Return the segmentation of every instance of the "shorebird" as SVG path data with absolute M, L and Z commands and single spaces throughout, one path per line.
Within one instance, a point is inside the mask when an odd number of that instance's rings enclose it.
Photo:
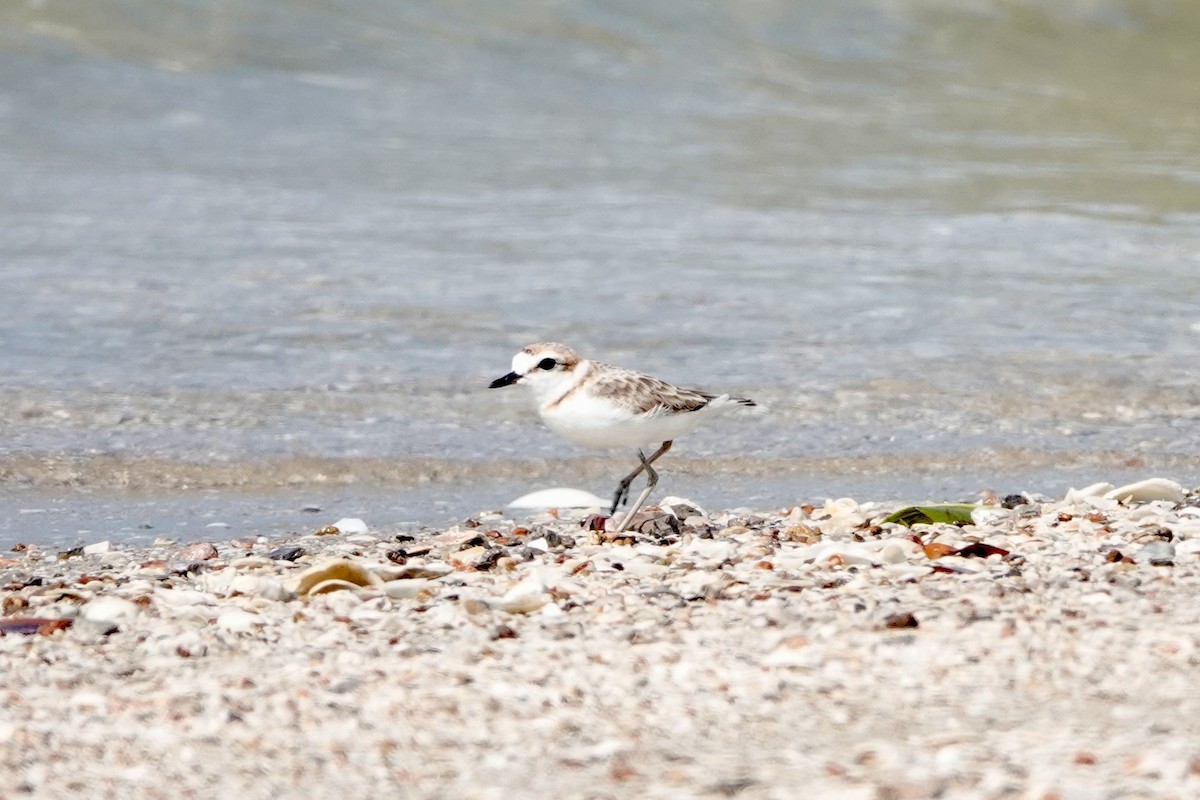
M 636 447 L 640 464 L 619 482 L 609 514 L 615 515 L 619 506 L 628 498 L 631 483 L 644 471 L 647 475 L 647 484 L 616 530 L 624 532 L 657 483 L 658 474 L 651 465 L 671 448 L 675 439 L 690 432 L 715 412 L 734 405 L 755 406 L 754 400 L 678 387 L 644 373 L 581 358 L 567 346 L 552 341 L 528 345 L 513 357 L 511 372 L 491 382 L 489 389 L 527 383 L 533 390 L 540 417 L 549 429 L 571 442 L 593 449 Z M 657 449 L 647 458 L 644 450 L 657 443 Z

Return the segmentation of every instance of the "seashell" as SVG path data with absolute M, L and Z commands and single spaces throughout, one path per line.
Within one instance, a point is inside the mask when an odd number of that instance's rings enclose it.
M 21 617 L 2 617 L 0 621 L 0 635 L 11 633 L 21 635 L 50 635 L 56 631 L 65 630 L 73 625 L 74 620 L 67 618 Z
M 275 568 L 277 565 L 271 559 L 259 556 L 245 556 L 230 561 L 227 566 L 238 569 Z
M 720 588 L 728 582 L 726 577 L 719 573 L 693 571 L 685 574 L 677 580 L 671 582 L 671 588 L 677 592 L 686 600 L 700 599 L 714 597 L 719 593 Z
M 916 579 L 932 573 L 934 569 L 930 566 L 904 563 L 890 563 L 883 567 L 884 571 L 891 575 L 903 579 Z
M 266 553 L 266 558 L 273 560 L 280 560 L 293 562 L 305 554 L 304 548 L 297 545 L 282 545 L 271 550 Z
M 254 597 L 261 597 L 268 600 L 283 602 L 290 600 L 294 596 L 280 582 L 271 578 L 254 575 L 239 575 L 228 585 L 228 592 L 230 596 L 239 595 Z
M 396 599 L 415 599 L 436 592 L 439 585 L 433 584 L 427 579 L 417 579 L 395 580 L 385 582 L 379 587 L 388 597 Z
M 432 580 L 446 576 L 454 572 L 454 568 L 446 564 L 436 562 L 427 564 L 410 562 L 403 565 L 379 565 L 371 568 L 373 573 L 383 581 L 388 581 L 419 578 Z
M 1010 510 L 1001 507 L 993 506 L 980 506 L 971 511 L 970 515 L 973 523 L 977 526 L 994 526 L 999 524 L 1008 518 L 1011 514 Z
M 1185 497 L 1185 492 L 1181 485 L 1171 480 L 1160 478 L 1150 478 L 1108 491 L 1104 496 L 1109 499 L 1114 499 L 1123 503 L 1138 502 L 1165 501 L 1172 503 L 1182 503 Z
M 827 499 L 824 504 L 823 509 L 826 515 L 833 518 L 847 516 L 859 513 L 860 508 L 858 503 L 854 500 L 850 498 L 841 498 L 837 499 Z
M 218 556 L 218 552 L 215 546 L 208 542 L 195 542 L 179 549 L 170 555 L 170 561 L 192 562 L 196 562 L 214 559 Z
M 675 496 L 667 496 L 660 501 L 659 506 L 663 511 L 685 521 L 692 517 L 706 517 L 706 511 L 693 501 Z
M 819 651 L 808 647 L 808 641 L 802 637 L 797 636 L 783 641 L 773 650 L 761 659 L 760 665 L 764 667 L 785 668 L 810 668 L 822 664 L 823 657 Z
M 1176 545 L 1175 552 L 1177 556 L 1194 556 L 1200 553 L 1200 538 L 1188 538 Z
M 222 612 L 215 621 L 215 626 L 225 631 L 236 634 L 249 634 L 266 625 L 263 616 L 238 608 L 231 608 Z
M 155 601 L 174 607 L 183 607 L 199 605 L 211 605 L 215 603 L 215 599 L 210 593 L 188 589 L 175 589 L 159 588 L 154 590 Z
M 369 529 L 366 523 L 362 519 L 356 518 L 343 518 L 332 524 L 341 534 L 363 534 L 367 533 Z
M 143 645 L 150 654 L 161 655 L 173 655 L 183 658 L 194 658 L 201 657 L 207 654 L 207 645 L 198 631 L 190 630 L 150 640 Z
M 166 566 L 168 571 L 180 574 L 199 571 L 205 567 L 205 562 L 218 557 L 218 552 L 215 546 L 207 542 L 196 542 L 178 549 L 169 556 Z
M 377 586 L 384 582 L 381 578 L 362 564 L 348 559 L 335 559 L 308 568 L 290 580 L 286 587 L 299 596 L 308 596 L 315 593 L 315 588 L 321 584 L 336 581 L 342 584 L 349 584 L 349 588 Z M 339 586 L 323 588 L 322 592 L 345 587 Z
M 354 590 L 365 588 L 364 585 L 341 579 L 328 579 L 319 582 L 313 585 L 303 592 L 303 596 L 309 597 L 344 590 Z
M 1080 489 L 1071 488 L 1067 493 L 1065 499 L 1066 503 L 1075 505 L 1085 503 L 1088 498 L 1098 498 L 1106 496 L 1106 494 L 1115 488 L 1111 483 L 1099 482 Z
M 842 565 L 874 565 L 877 560 L 872 549 L 862 544 L 843 542 L 821 542 L 804 548 L 800 548 L 788 554 L 792 559 L 777 559 L 777 564 L 783 564 L 793 559 L 797 559 L 803 562 L 823 563 L 832 559 L 839 559 Z
M 900 540 L 889 540 L 884 543 L 879 552 L 879 558 L 882 563 L 887 564 L 899 564 L 907 562 L 910 552 L 910 550 L 903 545 Z M 915 550 L 917 546 L 916 543 L 909 541 Z
M 716 538 L 710 539 L 693 538 L 683 550 L 683 555 L 697 557 L 705 561 L 720 564 L 734 560 L 737 555 L 738 548 L 735 542 Z
M 546 585 L 538 574 L 534 573 L 521 580 L 506 592 L 493 606 L 498 609 L 510 613 L 529 613 L 539 610 L 552 601 L 552 597 L 549 593 Z
M 140 610 L 136 604 L 122 598 L 111 596 L 106 596 L 95 599 L 81 607 L 77 621 L 99 635 L 109 634 L 127 626 L 136 618 Z
M 1136 562 L 1160 566 L 1173 566 L 1177 548 L 1168 541 L 1158 540 L 1143 545 L 1133 557 Z
M 106 540 L 87 545 L 82 548 L 84 554 L 91 555 L 106 553 L 111 549 L 111 542 Z
M 536 510 L 554 508 L 602 508 L 607 506 L 608 502 L 585 490 L 563 487 L 557 487 L 537 491 L 526 494 L 510 502 L 507 507 L 511 509 Z

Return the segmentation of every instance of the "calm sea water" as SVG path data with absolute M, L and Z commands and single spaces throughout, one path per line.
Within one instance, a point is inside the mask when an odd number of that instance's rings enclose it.
M 513 2 L 498 8 L 460 3 L 90 1 L 9 3 L 0 15 L 0 472 L 0 537 L 40 540 L 212 535 L 212 522 L 272 535 L 352 512 L 375 524 L 440 524 L 551 484 L 581 485 L 606 496 L 630 457 L 588 455 L 541 429 L 522 392 L 483 389 L 525 342 L 547 339 L 687 385 L 748 394 L 770 404 L 769 415 L 725 418 L 681 442 L 664 465 L 662 488 L 712 506 L 769 506 L 842 495 L 880 499 L 969 498 L 978 490 L 1059 492 L 1073 483 L 1157 474 L 1200 484 L 1200 81 L 1200 6 L 1185 2 L 888 2 Z

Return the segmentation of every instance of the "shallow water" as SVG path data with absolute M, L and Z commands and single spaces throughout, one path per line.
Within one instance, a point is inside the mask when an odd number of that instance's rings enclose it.
M 448 4 L 279 3 L 20 3 L 0 11 L 0 292 L 8 301 L 0 326 L 0 465 L 6 533 L 34 538 L 43 494 L 71 509 L 53 535 L 132 537 L 135 526 L 191 519 L 186 491 L 216 491 L 229 514 L 269 533 L 293 524 L 305 492 L 338 509 L 343 486 L 373 524 L 435 524 L 501 504 L 524 490 L 569 481 L 607 496 L 629 457 L 590 457 L 541 429 L 521 392 L 484 390 L 522 343 L 545 338 L 688 385 L 753 395 L 771 407 L 767 415 L 724 418 L 681 442 L 665 463 L 662 490 L 713 505 L 782 504 L 828 495 L 890 498 L 968 497 L 980 489 L 1060 492 L 1073 482 L 1149 471 L 1200 482 L 1196 354 L 1200 333 L 1200 89 L 1192 68 L 1200 51 L 1200 8 L 1184 2 L 864 2 L 709 4 L 702 16 L 686 3 L 515 3 L 491 11 Z

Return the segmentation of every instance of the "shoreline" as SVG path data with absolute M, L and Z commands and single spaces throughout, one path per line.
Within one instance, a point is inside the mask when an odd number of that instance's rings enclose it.
M 637 537 L 619 536 L 545 513 L 523 522 L 488 513 L 442 531 L 387 533 L 344 520 L 341 533 L 104 548 L 68 557 L 36 547 L 0 554 L 0 594 L 9 631 L 0 641 L 6 700 L 0 715 L 0 778 L 15 794 L 288 797 L 320 791 L 384 790 L 422 797 L 785 797 L 804 785 L 807 797 L 1024 797 L 1189 796 L 1200 790 L 1200 748 L 1190 736 L 1200 705 L 1191 688 L 1200 653 L 1200 499 L 1119 502 L 1094 486 L 1069 498 L 982 506 L 969 526 L 882 523 L 900 505 L 843 499 L 769 512 L 705 512 L 663 499 L 673 512 L 646 514 Z M 71 621 L 18 633 L 18 618 Z

